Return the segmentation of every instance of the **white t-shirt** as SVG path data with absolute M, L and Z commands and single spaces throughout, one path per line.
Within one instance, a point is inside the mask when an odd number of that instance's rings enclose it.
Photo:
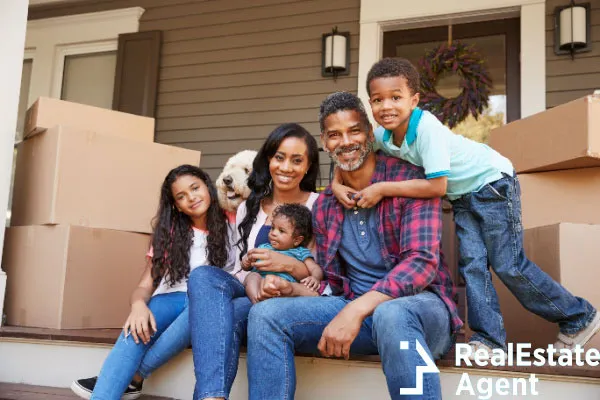
M 190 249 L 190 274 L 195 268 L 207 265 L 207 240 L 208 232 L 193 227 L 194 236 L 192 245 Z M 152 296 L 155 296 L 161 294 L 177 292 L 187 292 L 187 279 L 185 278 L 171 286 L 167 283 L 165 275 L 161 280 Z M 230 248 L 227 264 L 223 269 L 231 274 L 234 264 L 235 250 Z M 230 244 L 234 243 L 232 238 L 233 232 L 231 225 L 228 226 L 229 240 Z M 152 254 L 150 250 L 147 255 L 151 257 Z

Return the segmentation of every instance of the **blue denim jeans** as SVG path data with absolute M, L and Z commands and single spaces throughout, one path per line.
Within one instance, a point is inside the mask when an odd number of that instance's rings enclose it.
M 400 388 L 414 388 L 416 384 L 416 366 L 426 364 L 416 350 L 416 339 L 423 346 L 431 359 L 437 359 L 450 349 L 452 342 L 450 315 L 446 306 L 438 296 L 429 291 L 417 295 L 404 297 L 384 302 L 377 307 L 373 315 L 365 319 L 357 336 L 351 347 L 351 354 L 362 355 L 380 355 L 391 399 L 441 399 L 440 377 L 438 373 L 424 373 L 423 378 L 423 395 L 400 395 Z M 349 302 L 345 297 L 316 297 L 276 298 L 258 303 L 252 307 L 248 320 L 248 372 L 250 400 L 293 400 L 296 387 L 294 351 L 318 355 L 317 346 L 324 329 Z M 408 341 L 409 348 L 404 350 L 400 348 L 400 341 Z
M 506 348 L 506 334 L 496 292 L 492 283 L 492 276 L 488 266 L 490 264 L 496 274 L 526 309 L 549 321 L 558 323 L 561 331 L 568 334 L 576 333 L 587 326 L 593 319 L 596 311 L 590 303 L 583 299 L 574 296 L 526 257 L 523 247 L 523 231 L 521 221 L 520 185 L 517 177 L 506 175 L 502 178 L 486 185 L 477 192 L 470 193 L 452 202 L 457 234 L 460 246 L 460 256 L 459 267 L 466 284 L 469 326 L 475 332 L 470 341 L 480 341 L 493 348 Z
M 119 400 L 137 371 L 142 377 L 146 378 L 154 371 L 190 345 L 190 340 L 187 296 L 185 292 L 174 292 L 155 296 L 150 299 L 148 306 L 155 318 L 157 330 L 148 344 L 135 343 L 131 334 L 126 339 L 122 332 L 104 363 L 91 398 L 97 400 Z
M 216 267 L 207 266 L 193 270 L 190 275 L 188 283 L 188 293 L 190 300 L 190 328 L 192 333 L 191 338 L 196 381 L 193 400 L 198 400 L 210 397 L 228 397 L 237 372 L 240 346 L 245 340 L 248 314 L 252 304 L 246 295 L 244 286 L 235 278 L 228 273 Z

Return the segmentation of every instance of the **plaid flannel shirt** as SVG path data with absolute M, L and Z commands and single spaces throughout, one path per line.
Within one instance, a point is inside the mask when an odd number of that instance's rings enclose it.
M 385 277 L 377 281 L 371 289 L 396 298 L 418 294 L 426 290 L 432 291 L 442 299 L 449 310 L 453 332 L 457 332 L 463 324 L 458 314 L 455 289 L 448 269 L 441 256 L 441 234 L 442 230 L 441 209 L 441 199 L 418 199 L 395 197 L 384 197 L 376 206 L 379 217 L 379 239 L 382 246 L 382 253 L 388 272 Z M 329 185 L 313 205 L 313 222 L 316 240 L 317 262 L 323 268 L 325 276 L 320 289 L 321 294 L 329 286 L 333 295 L 342 296 L 351 299 L 357 297 L 351 290 L 343 263 L 338 252 L 340 246 L 344 209 L 332 193 Z M 414 179 L 424 179 L 423 170 L 409 163 L 377 153 L 376 168 L 370 183 L 386 181 L 400 181 Z

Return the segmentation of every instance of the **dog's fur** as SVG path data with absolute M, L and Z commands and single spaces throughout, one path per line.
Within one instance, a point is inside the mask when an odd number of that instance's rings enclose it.
M 232 156 L 227 162 L 223 170 L 217 179 L 216 184 L 218 195 L 219 204 L 226 212 L 235 214 L 239 205 L 250 196 L 250 190 L 247 185 L 247 179 L 252 169 L 253 162 L 257 152 L 252 150 L 244 150 Z

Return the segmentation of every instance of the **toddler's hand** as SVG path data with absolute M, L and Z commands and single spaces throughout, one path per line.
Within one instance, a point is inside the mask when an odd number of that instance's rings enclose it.
M 355 196 L 355 199 L 358 199 L 356 203 L 357 206 L 363 208 L 369 208 L 374 206 L 383 198 L 382 189 L 380 183 L 375 183 L 358 192 Z
M 242 269 L 246 270 L 246 271 L 251 269 L 252 267 L 252 262 L 248 254 L 247 254 L 243 256 L 241 262 Z
M 305 285 L 308 288 L 316 292 L 319 289 L 320 285 L 320 281 L 314 277 L 313 276 L 309 276 L 301 280 L 301 283 Z

